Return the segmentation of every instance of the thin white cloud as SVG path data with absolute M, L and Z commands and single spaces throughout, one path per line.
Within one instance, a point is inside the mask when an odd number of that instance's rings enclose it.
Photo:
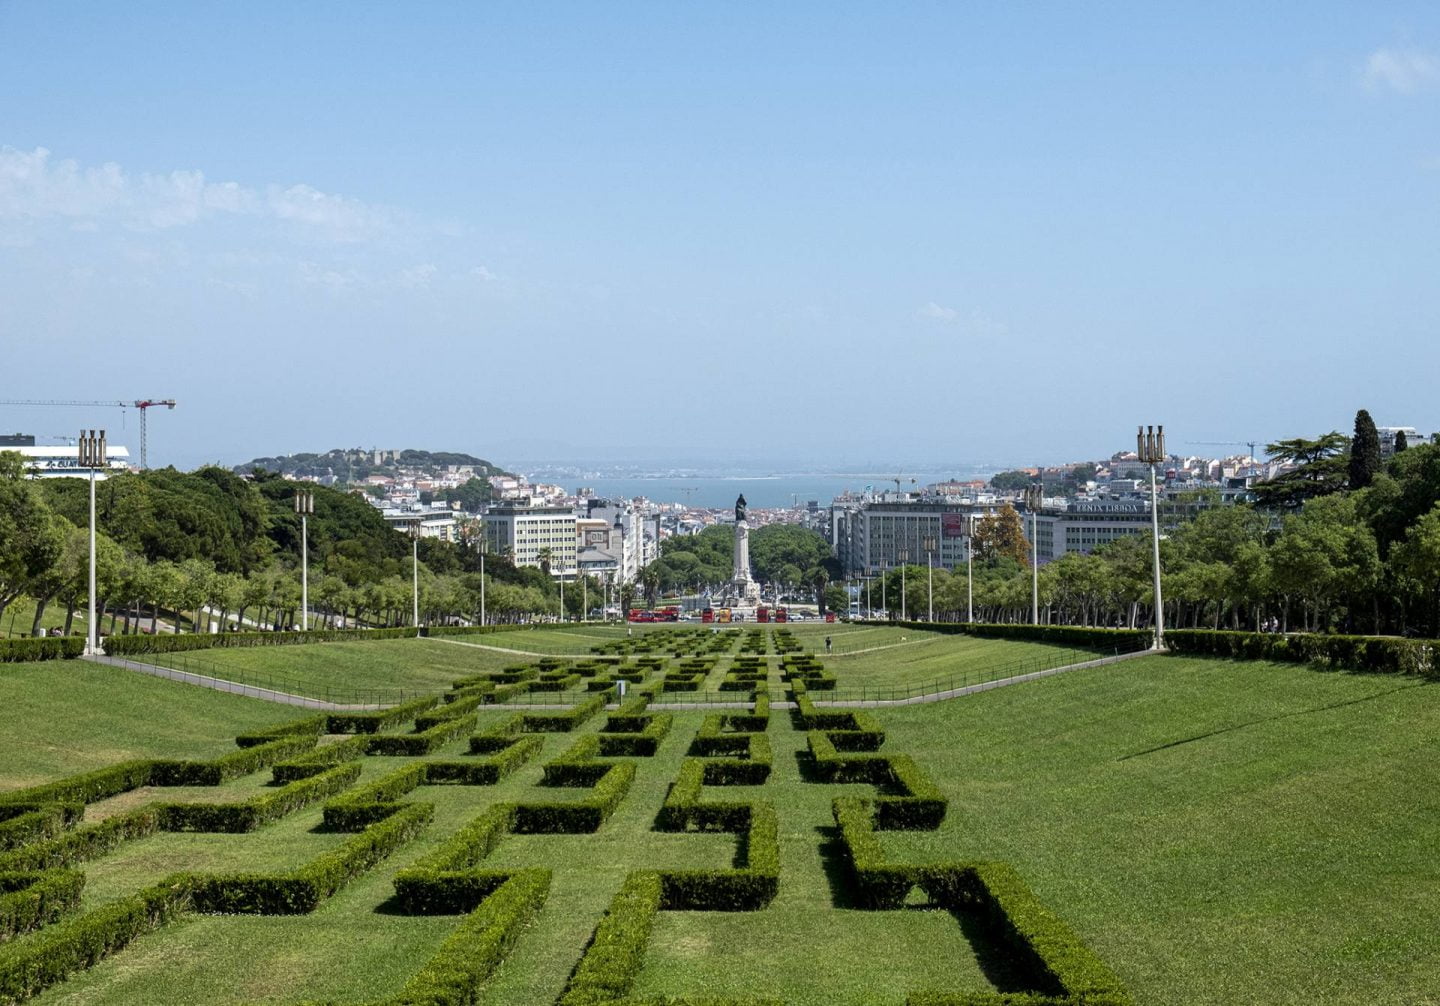
M 960 313 L 955 309 L 942 306 L 932 300 L 917 310 L 917 316 L 922 318 L 947 322 L 955 321 Z
M 1414 49 L 1380 48 L 1369 54 L 1362 71 L 1362 78 L 1366 85 L 1373 89 L 1389 89 L 1400 93 L 1409 94 L 1440 83 L 1440 60 L 1428 53 Z
M 241 215 L 285 223 L 312 237 L 342 243 L 360 242 L 393 231 L 402 219 L 396 211 L 320 191 L 308 185 L 270 185 L 257 190 L 234 182 L 209 182 L 198 170 L 179 170 L 164 174 L 129 175 L 114 162 L 87 168 L 72 160 L 53 160 L 50 151 L 41 147 L 29 152 L 0 146 L 0 219 L 68 218 L 76 228 L 111 221 L 132 229 L 159 230 L 193 225 L 207 219 Z
M 498 281 L 499 277 L 487 267 L 483 265 L 478 265 L 470 270 L 470 274 L 485 283 L 490 283 Z

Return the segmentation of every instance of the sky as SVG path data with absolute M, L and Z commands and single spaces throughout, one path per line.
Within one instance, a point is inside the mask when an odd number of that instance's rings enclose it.
M 792 466 L 1066 462 L 1126 448 L 1137 423 L 1165 423 L 1172 451 L 1229 454 L 1227 443 L 1346 431 L 1362 406 L 1381 424 L 1440 429 L 1440 347 L 1440 5 L 1429 3 L 798 3 L 84 3 L 0 1 L 0 381 L 7 400 L 177 399 L 178 408 L 150 416 L 150 463 L 184 466 L 338 447 L 407 447 L 467 451 L 504 465 L 558 458 Z M 50 435 L 106 425 L 134 445 L 139 425 L 133 410 L 0 406 L 0 428 Z

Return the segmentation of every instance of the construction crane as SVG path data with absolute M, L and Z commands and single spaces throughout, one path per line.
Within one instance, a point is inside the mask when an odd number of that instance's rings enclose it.
M 1254 440 L 1256 441 L 1220 442 L 1201 442 L 1197 441 L 1185 442 L 1188 446 L 1247 446 L 1249 450 L 1249 457 L 1258 461 L 1255 451 L 1257 445 L 1268 441 Z
M 141 417 L 140 467 L 143 471 L 148 468 L 147 445 L 147 412 L 150 407 L 164 406 L 171 411 L 176 407 L 176 401 L 172 399 L 144 399 L 131 401 L 33 400 L 0 400 L 0 406 L 84 407 L 114 407 L 122 409 L 137 408 Z

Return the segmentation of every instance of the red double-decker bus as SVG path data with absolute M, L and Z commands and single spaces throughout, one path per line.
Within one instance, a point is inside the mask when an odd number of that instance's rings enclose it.
M 701 618 L 702 623 L 713 623 L 715 619 L 715 614 L 713 608 L 706 607 L 702 611 Z
M 774 620 L 778 623 L 784 623 L 788 622 L 788 610 L 784 607 L 777 607 L 775 610 Z
M 768 623 L 770 620 L 770 609 L 766 606 L 758 606 L 756 610 L 756 621 L 760 623 Z

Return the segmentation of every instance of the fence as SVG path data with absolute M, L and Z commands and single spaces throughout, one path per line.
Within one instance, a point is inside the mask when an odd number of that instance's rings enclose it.
M 237 686 L 236 694 L 264 697 L 260 692 L 277 692 L 313 702 L 317 709 L 325 704 L 379 708 L 436 693 L 437 689 L 415 689 L 359 688 L 335 685 L 277 672 L 257 672 L 236 668 L 197 656 L 191 651 L 117 658 L 164 668 L 176 673 L 167 677 L 195 684 L 208 684 L 210 679 L 225 681 Z
M 1105 648 L 1068 648 L 1050 651 L 1043 655 L 980 668 L 973 668 L 917 683 L 891 684 L 869 684 L 861 686 L 841 687 L 832 690 L 810 689 L 808 695 L 818 705 L 833 702 L 893 701 L 945 694 L 973 686 L 1148 649 L 1142 641 Z M 682 703 L 731 704 L 749 701 L 747 692 L 706 690 L 694 692 L 667 692 L 657 696 L 652 704 Z

